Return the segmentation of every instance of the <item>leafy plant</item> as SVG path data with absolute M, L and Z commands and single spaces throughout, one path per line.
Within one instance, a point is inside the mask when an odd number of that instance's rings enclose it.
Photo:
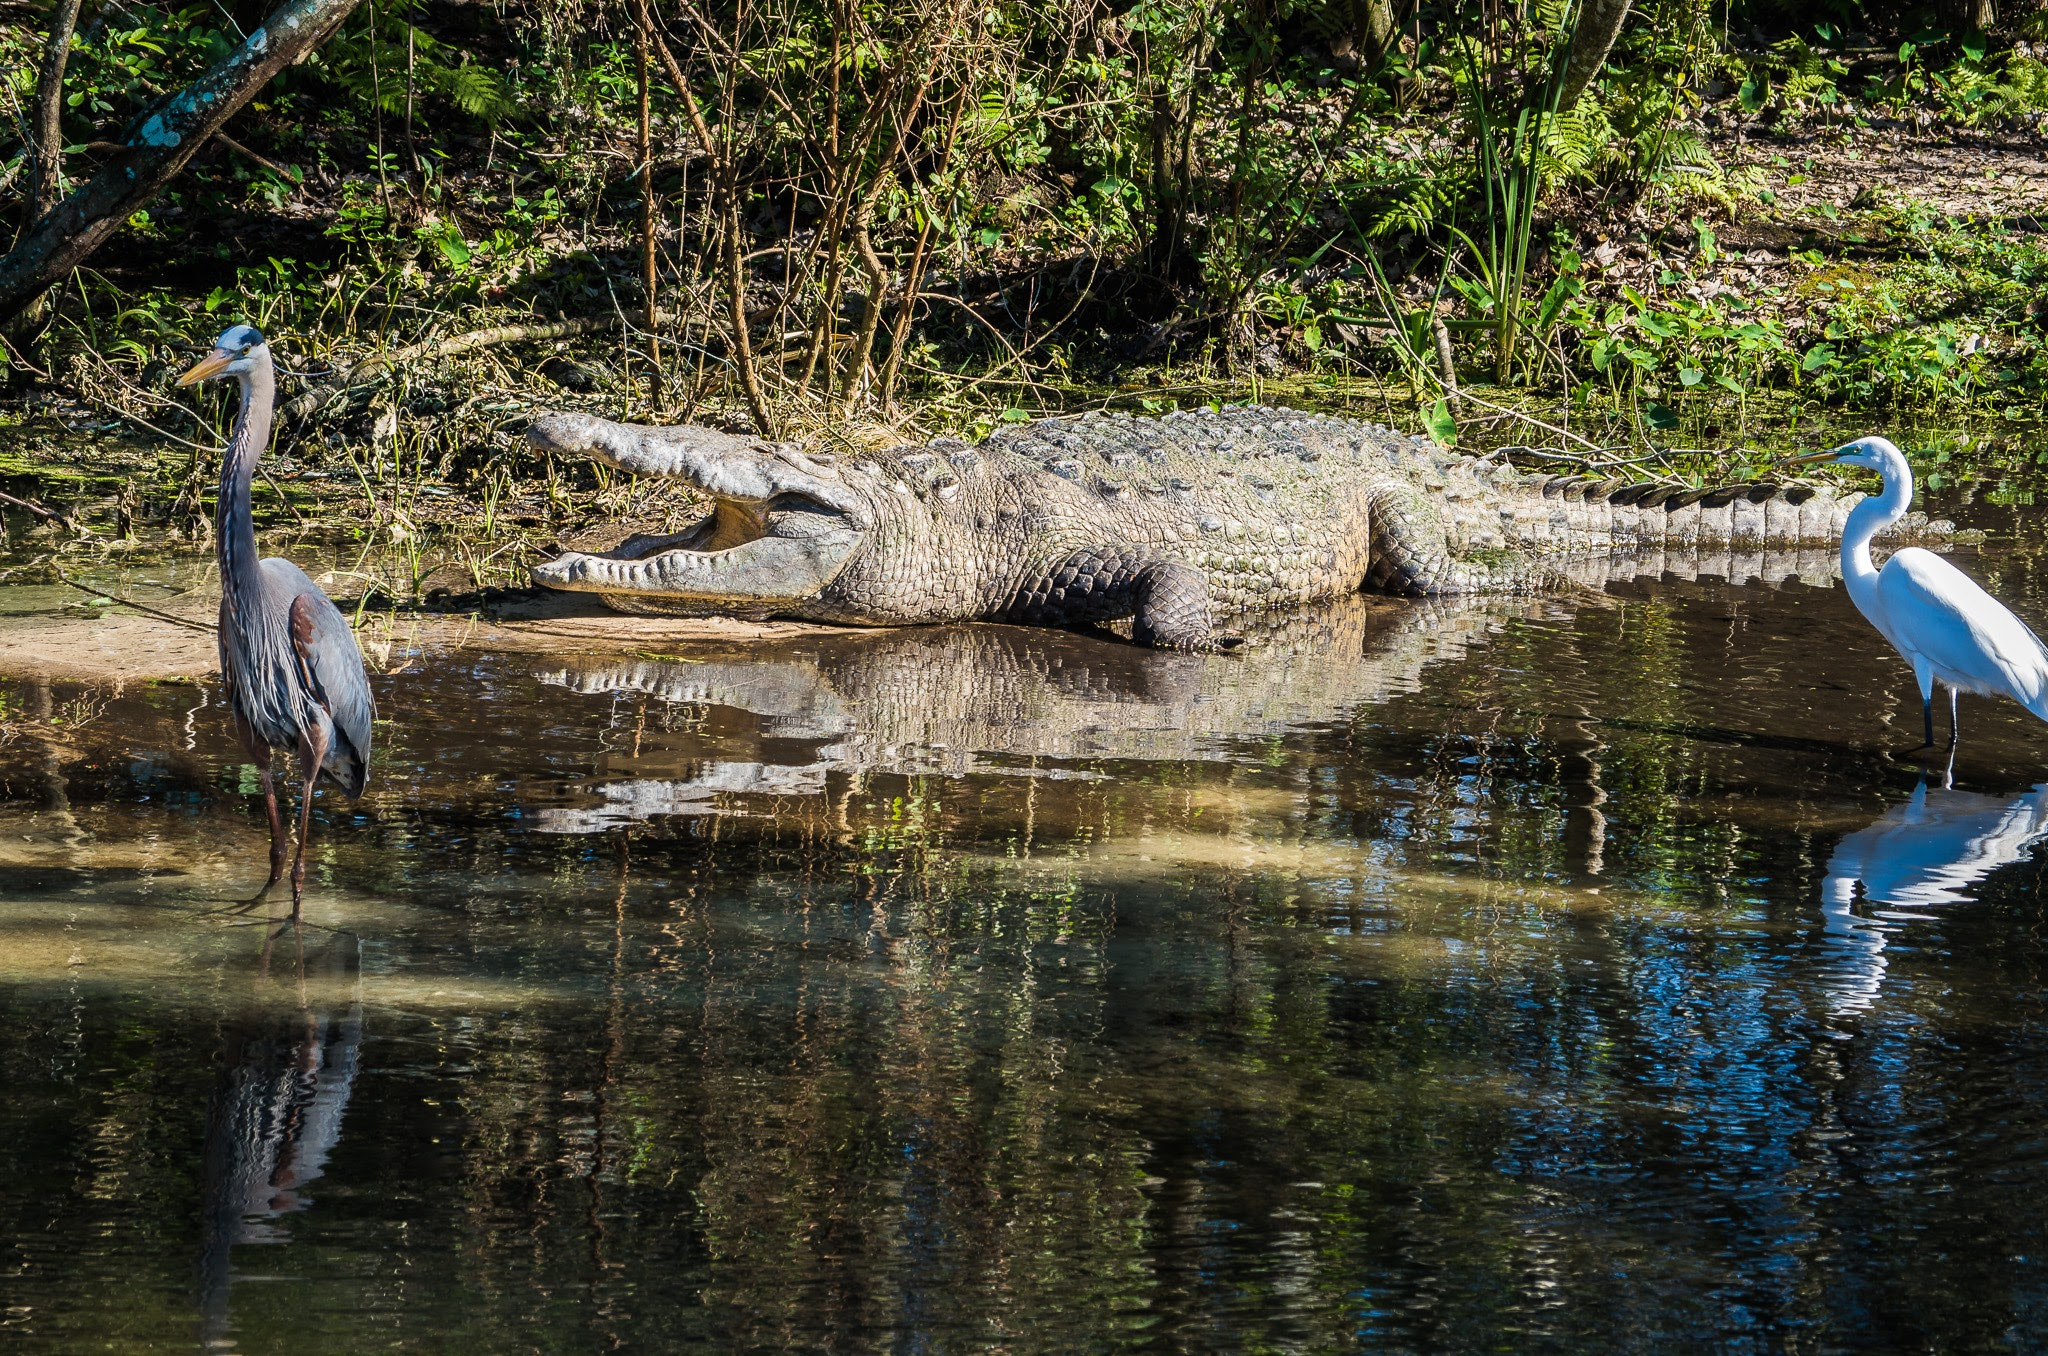
M 1483 197 L 1477 237 L 1455 223 L 1449 228 L 1470 250 L 1475 276 L 1452 275 L 1451 280 L 1494 334 L 1496 384 L 1509 383 L 1521 332 L 1528 324 L 1544 325 L 1546 307 L 1529 312 L 1525 301 L 1536 208 L 1544 183 L 1546 133 L 1560 98 L 1565 54 L 1560 42 L 1537 65 L 1545 76 L 1538 95 L 1511 110 L 1511 122 L 1504 122 L 1489 87 L 1499 88 L 1499 75 L 1510 68 L 1507 54 L 1466 37 L 1456 44 L 1466 73 L 1464 88 L 1477 157 L 1477 178 Z M 1554 306 L 1546 309 L 1551 320 L 1557 314 Z
M 482 123 L 499 123 L 514 113 L 516 105 L 502 78 L 397 15 L 413 8 L 409 3 L 374 0 L 363 24 L 333 37 L 318 51 L 319 68 L 332 82 L 365 105 L 395 116 L 406 112 L 409 98 L 430 96 Z

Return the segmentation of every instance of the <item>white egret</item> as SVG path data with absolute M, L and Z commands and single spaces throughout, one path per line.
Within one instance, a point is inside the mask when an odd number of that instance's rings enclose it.
M 2038 717 L 2048 721 L 2048 648 L 2021 620 L 1954 565 L 1927 550 L 1910 547 L 1894 552 L 1881 571 L 1872 564 L 1871 542 L 1876 533 L 1906 514 L 1914 489 L 1910 465 L 1896 446 L 1882 437 L 1867 437 L 1827 452 L 1796 458 L 1795 462 L 1830 462 L 1879 472 L 1883 480 L 1883 492 L 1858 504 L 1847 517 L 1839 550 L 1845 587 L 1856 607 L 1911 665 L 1922 697 L 1927 747 L 1934 745 L 1933 693 L 1936 682 L 1947 688 L 1951 707 L 1950 747 L 1956 743 L 1956 698 L 1961 691 L 2011 698 Z

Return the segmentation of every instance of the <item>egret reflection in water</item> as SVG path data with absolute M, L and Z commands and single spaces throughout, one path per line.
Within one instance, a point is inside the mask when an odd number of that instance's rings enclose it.
M 1833 987 L 1837 1013 L 1861 1012 L 1872 1005 L 1885 976 L 1885 937 L 1896 925 L 1929 917 L 1917 910 L 1967 901 L 1969 889 L 1997 869 L 2020 860 L 2029 847 L 2048 833 L 2048 783 L 2010 800 L 1930 785 L 1923 779 L 1911 797 L 1867 827 L 1843 837 L 1831 857 L 1823 887 L 1823 919 L 1827 938 L 1845 954 Z M 1859 896 L 1869 909 L 1867 918 L 1856 913 Z

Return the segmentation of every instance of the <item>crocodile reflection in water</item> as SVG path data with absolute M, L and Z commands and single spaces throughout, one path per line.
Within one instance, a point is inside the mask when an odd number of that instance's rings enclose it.
M 234 1247 L 289 1242 L 280 1218 L 312 1204 L 305 1188 L 320 1177 L 340 1137 L 343 1114 L 354 1086 L 362 1031 L 359 942 L 352 934 L 334 933 L 310 942 L 301 928 L 285 927 L 267 937 L 251 1003 L 224 1028 L 219 1077 L 208 1112 L 202 1175 L 201 1336 L 206 1351 L 233 1351 L 232 1291 Z
M 711 813 L 727 792 L 811 796 L 825 791 L 827 773 L 961 774 L 990 768 L 1056 778 L 1100 775 L 1074 763 L 1098 759 L 1226 759 L 1242 742 L 1305 726 L 1346 720 L 1352 711 L 1414 687 L 1427 664 L 1456 656 L 1507 618 L 1560 607 L 1556 600 L 1449 600 L 1415 603 L 1356 598 L 1275 621 L 1248 658 L 1166 652 L 1065 633 L 992 625 L 820 633 L 682 661 L 592 659 L 541 673 L 542 680 L 588 693 L 645 694 L 669 703 L 736 708 L 761 717 L 760 740 L 745 759 L 692 761 L 671 777 L 648 778 L 650 758 L 637 758 L 632 780 L 601 780 L 590 789 L 603 805 L 543 809 L 539 826 L 556 832 L 592 832 L 654 814 Z M 787 761 L 772 760 L 777 741 L 792 744 Z
M 1997 869 L 2017 861 L 2048 832 L 2048 784 L 2010 799 L 1929 786 L 1923 779 L 1912 796 L 1867 827 L 1844 836 L 1831 856 L 1823 888 L 1822 914 L 1826 937 L 1842 954 L 1830 982 L 1835 1012 L 1846 1015 L 1867 1010 L 1875 1001 L 1887 968 L 1884 954 L 1886 935 L 1900 924 L 1929 917 L 1917 910 L 1968 901 L 1968 890 Z M 1859 896 L 1869 906 L 1866 918 L 1854 912 Z
M 1217 760 L 1240 756 L 1245 744 L 1296 729 L 1348 720 L 1354 712 L 1416 688 L 1430 664 L 1459 657 L 1472 644 L 1513 618 L 1555 614 L 1572 605 L 1568 599 L 1493 595 L 1409 601 L 1353 596 L 1319 607 L 1249 619 L 1247 651 L 1231 657 L 1162 652 L 1065 633 L 990 625 L 890 631 L 840 631 L 693 653 L 680 661 L 588 659 L 540 673 L 541 680 L 589 693 L 644 694 L 672 704 L 733 708 L 762 717 L 759 735 L 733 758 L 717 757 L 717 740 L 692 741 L 692 756 L 670 769 L 645 756 L 633 758 L 631 777 L 599 775 L 585 790 L 601 804 L 544 808 L 534 822 L 545 831 L 588 833 L 655 815 L 731 812 L 731 793 L 792 796 L 820 795 L 828 772 L 956 775 L 983 769 L 1047 776 L 1099 776 L 1074 764 L 1088 760 Z M 1745 552 L 1664 574 L 1824 583 L 1833 559 L 1821 552 Z M 1576 791 L 1574 828 L 1586 870 L 1599 873 L 1602 793 L 1590 783 Z M 1589 591 L 1635 574 L 1639 563 L 1594 561 L 1574 564 L 1574 578 Z M 1590 734 L 1573 750 L 1587 754 L 1580 781 L 1598 781 L 1597 742 Z M 777 739 L 797 746 L 773 757 Z

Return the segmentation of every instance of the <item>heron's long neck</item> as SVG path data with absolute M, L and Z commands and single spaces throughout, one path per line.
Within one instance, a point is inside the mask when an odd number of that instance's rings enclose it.
M 1877 594 L 1878 572 L 1873 562 L 1871 543 L 1877 532 L 1905 515 L 1913 493 L 1910 479 L 1886 474 L 1881 494 L 1856 505 L 1845 522 L 1840 551 L 1841 568 L 1845 586 L 1857 608 L 1882 630 L 1881 609 Z
M 252 516 L 251 491 L 254 470 L 267 442 L 272 419 L 273 388 L 265 373 L 259 372 L 241 380 L 241 406 L 224 459 L 217 503 L 217 553 L 224 591 L 232 596 L 253 597 L 258 588 L 258 554 Z

